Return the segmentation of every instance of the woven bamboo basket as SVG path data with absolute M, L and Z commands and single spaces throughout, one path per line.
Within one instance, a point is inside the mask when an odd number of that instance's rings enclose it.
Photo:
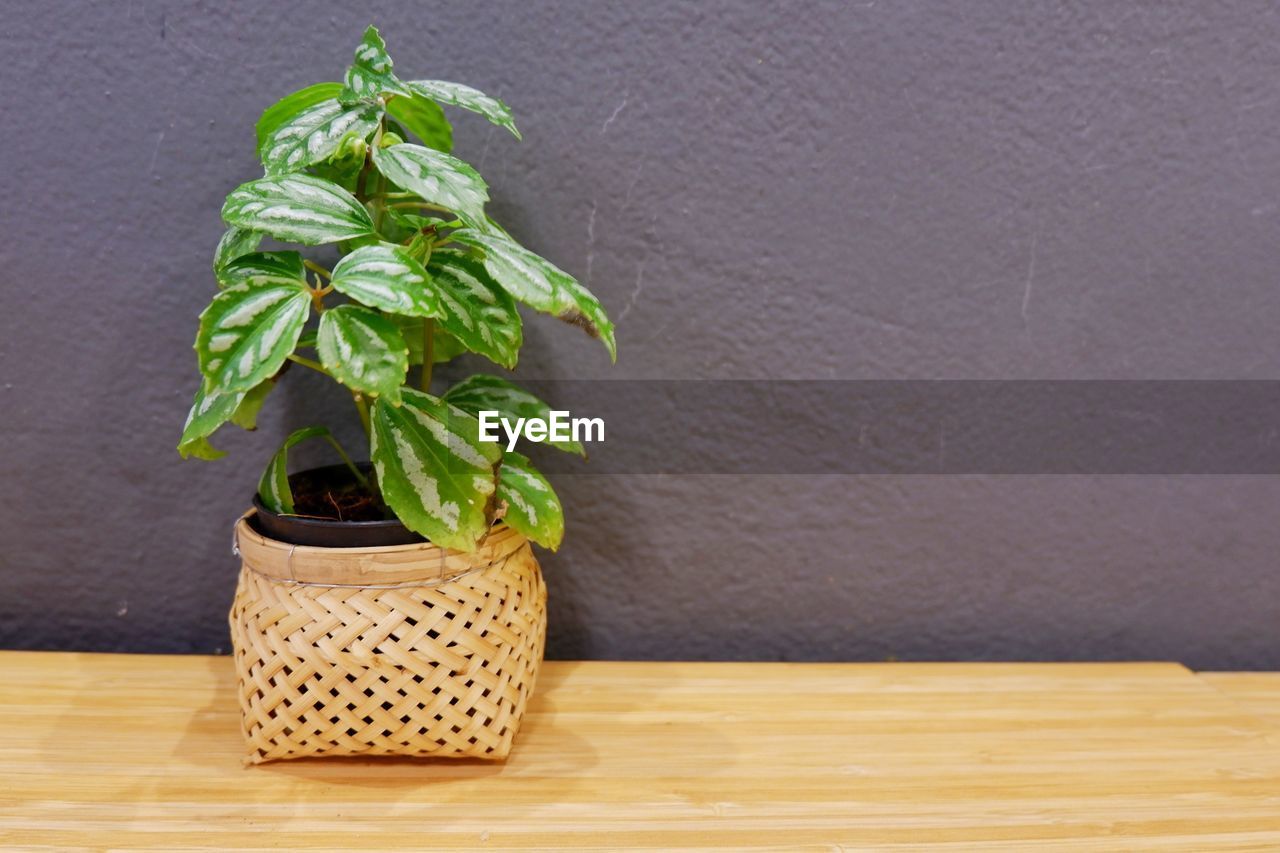
M 506 758 L 522 718 L 545 650 L 546 588 L 527 539 L 506 525 L 498 524 L 475 553 L 465 554 L 426 544 L 357 549 L 293 546 L 267 538 L 253 529 L 247 515 L 237 523 L 234 535 L 243 566 L 230 618 L 248 763 L 309 756 L 370 755 Z

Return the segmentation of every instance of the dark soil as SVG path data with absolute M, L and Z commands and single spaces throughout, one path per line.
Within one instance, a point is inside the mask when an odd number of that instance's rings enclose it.
M 314 472 L 310 471 L 289 477 L 294 499 L 295 514 L 301 516 L 346 521 L 374 521 L 392 518 L 381 504 L 347 472 L 337 474 L 322 470 Z

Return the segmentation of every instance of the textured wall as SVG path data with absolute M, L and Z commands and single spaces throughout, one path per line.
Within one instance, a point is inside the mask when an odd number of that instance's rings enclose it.
M 278 436 L 325 413 L 353 433 L 342 394 L 294 371 L 272 402 L 260 433 L 219 435 L 232 457 L 217 463 L 181 462 L 172 449 L 196 379 L 190 339 L 213 286 L 208 271 L 223 194 L 255 173 L 251 128 L 263 106 L 293 88 L 340 74 L 364 24 L 379 23 L 401 70 L 470 83 L 507 99 L 527 137 L 521 144 L 467 114 L 456 117 L 458 153 L 477 164 L 493 186 L 495 212 L 522 240 L 590 283 L 619 322 L 620 363 L 611 371 L 598 345 L 546 318 L 529 321 L 522 375 L 551 378 L 1275 378 L 1280 370 L 1280 96 L 1280 10 L 1263 4 L 602 2 L 526 3 L 4 3 L 0 221 L 0 402 L 0 646 L 203 652 L 227 647 L 224 615 L 235 579 L 228 530 Z M 570 521 L 566 547 L 544 560 L 553 597 L 553 656 L 802 659 L 955 658 L 1177 658 L 1199 667 L 1280 667 L 1280 481 L 1263 477 L 568 476 L 558 478 Z

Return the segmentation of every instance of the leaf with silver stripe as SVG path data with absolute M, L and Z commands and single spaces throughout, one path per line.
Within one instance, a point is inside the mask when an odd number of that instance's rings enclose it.
M 322 363 L 334 378 L 353 389 L 371 396 L 384 397 L 394 404 L 400 403 L 400 387 L 404 382 L 408 367 L 408 348 L 396 324 L 375 311 L 355 305 L 344 305 L 325 311 L 320 317 L 317 348 Z
M 532 466 L 528 458 L 518 453 L 508 452 L 503 457 L 499 474 L 498 497 L 508 505 L 503 521 L 529 539 L 553 551 L 557 550 L 563 538 L 564 528 L 563 510 L 558 497 L 545 477 Z
M 279 175 L 301 171 L 330 157 L 348 137 L 366 138 L 377 128 L 382 113 L 377 107 L 366 104 L 347 106 L 332 98 L 309 106 L 278 126 L 265 141 L 261 151 L 261 160 L 267 175 Z
M 248 430 L 256 430 L 256 417 L 266 397 L 275 384 L 273 380 L 267 380 L 249 391 L 227 392 L 215 389 L 206 389 L 202 383 L 194 396 L 177 449 L 183 458 L 194 457 L 209 460 L 220 458 L 226 454 L 216 449 L 208 442 L 208 438 L 223 424 L 229 422 Z
M 454 212 L 467 224 L 475 226 L 485 221 L 484 206 L 488 199 L 487 186 L 476 170 L 463 161 L 443 152 L 422 146 L 404 143 L 384 148 L 374 148 L 373 161 L 378 171 L 396 185 L 419 196 L 425 201 L 442 206 Z
M 456 250 L 443 249 L 433 252 L 427 266 L 431 284 L 439 297 L 443 311 L 438 323 L 469 350 L 480 354 L 509 369 L 515 367 L 522 342 L 522 323 L 513 298 L 492 279 L 482 262 Z
M 373 223 L 367 211 L 353 195 L 334 183 L 307 175 L 295 174 L 264 178 L 243 184 L 229 195 L 222 209 L 222 218 L 230 225 L 267 234 L 280 240 L 311 245 L 337 242 L 373 234 Z
M 336 290 L 363 304 L 389 312 L 406 316 L 429 317 L 440 316 L 443 310 L 436 294 L 428 285 L 428 274 L 421 264 L 401 248 L 384 243 L 359 248 L 342 258 L 332 271 L 331 283 Z
M 226 266 L 238 257 L 256 251 L 264 236 L 260 233 L 234 227 L 226 230 L 220 239 L 215 251 L 213 266 L 215 277 L 220 285 L 231 283 L 224 280 L 224 271 Z
M 567 322 L 581 327 L 590 335 L 602 341 L 612 360 L 616 361 L 616 346 L 613 326 L 598 299 L 569 274 L 502 234 L 467 228 L 453 232 L 450 236 L 455 241 L 482 251 L 484 267 L 498 284 L 516 299 L 537 310 L 554 315 Z
M 406 526 L 444 547 L 471 552 L 490 527 L 497 483 L 496 467 L 502 453 L 496 444 L 479 442 L 479 423 L 466 413 L 433 396 L 404 387 L 402 405 L 397 407 L 381 397 L 372 409 L 371 454 L 379 485 L 387 503 Z
M 348 67 L 344 80 L 345 84 L 339 98 L 344 104 L 375 101 L 384 94 L 408 96 L 411 92 L 393 73 L 393 63 L 386 49 L 385 43 L 375 26 L 369 26 L 355 51 L 353 64 Z
M 431 99 L 439 103 L 456 106 L 480 114 L 493 124 L 506 128 L 518 139 L 522 137 L 516 127 L 510 110 L 505 103 L 471 87 L 451 82 L 435 80 L 420 80 L 406 82 L 407 88 L 415 93 Z
M 229 421 L 248 391 L 230 392 L 206 389 L 203 383 L 194 396 L 177 448 L 183 458 L 194 457 L 207 460 L 220 458 L 226 454 L 212 447 L 207 440 L 221 425 Z
M 325 82 L 311 85 L 286 96 L 266 109 L 256 124 L 257 151 L 260 156 L 266 142 L 278 128 L 299 113 L 323 101 L 336 99 L 342 90 L 342 84 L 335 82 Z
M 247 282 L 262 284 L 268 283 L 301 286 L 307 286 L 305 266 L 301 254 L 293 251 L 272 251 L 270 252 L 253 252 L 238 257 L 225 266 L 223 272 L 222 283 L 226 286 Z
M 306 288 L 295 285 L 245 283 L 234 285 L 220 292 L 200 316 L 200 324 L 195 347 L 207 387 L 224 391 L 246 391 L 275 374 L 294 350 L 309 313 L 311 294 Z

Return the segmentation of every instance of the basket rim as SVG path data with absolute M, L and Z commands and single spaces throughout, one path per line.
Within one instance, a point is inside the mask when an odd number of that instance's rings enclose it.
M 477 550 L 469 553 L 447 549 L 429 542 L 412 543 L 403 545 L 339 548 L 290 544 L 268 537 L 257 530 L 248 522 L 257 511 L 251 508 L 238 518 L 233 527 L 233 549 L 241 558 L 245 568 L 276 580 L 290 582 L 366 586 L 421 581 L 438 581 L 466 573 L 502 559 L 527 544 L 525 537 L 505 523 L 497 522 Z

